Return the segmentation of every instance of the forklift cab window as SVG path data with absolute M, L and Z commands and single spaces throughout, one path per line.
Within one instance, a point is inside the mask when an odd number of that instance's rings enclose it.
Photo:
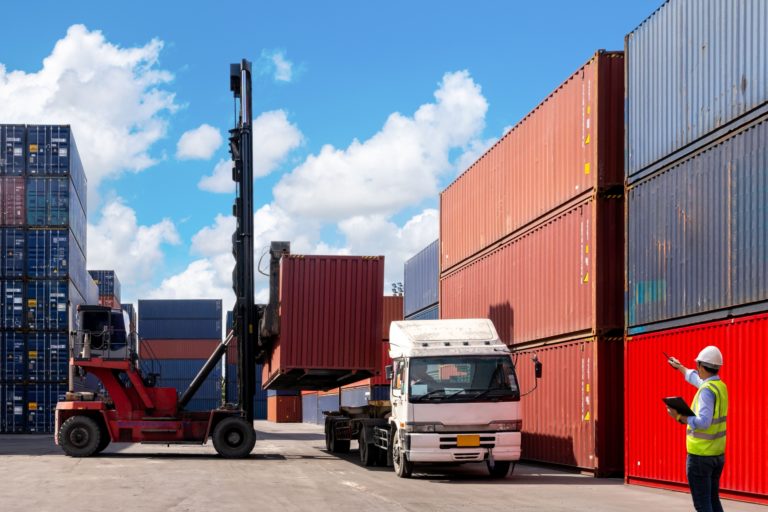
M 122 350 L 126 347 L 127 339 L 126 332 L 123 326 L 123 321 L 122 312 L 90 312 L 87 314 L 83 315 L 83 324 L 80 329 L 85 333 L 90 334 L 91 340 L 91 348 L 94 350 L 102 350 L 113 351 Z

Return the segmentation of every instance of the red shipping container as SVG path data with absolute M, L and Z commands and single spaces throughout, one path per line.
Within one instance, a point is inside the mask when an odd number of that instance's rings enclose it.
M 267 420 L 272 422 L 281 423 L 302 423 L 301 396 L 298 396 L 271 396 L 267 398 Z
M 113 296 L 99 296 L 99 304 L 102 306 L 109 307 L 113 309 L 121 309 L 121 305 L 117 297 Z
M 358 383 L 359 384 L 377 386 L 383 385 L 388 386 L 390 381 L 386 379 L 385 367 L 392 364 L 392 360 L 389 356 L 389 331 L 391 322 L 403 320 L 403 296 L 385 296 L 384 301 L 382 333 L 382 342 L 380 343 L 381 359 L 381 364 L 378 376 L 373 377 L 366 382 Z
M 621 198 L 600 198 L 588 200 L 547 220 L 462 266 L 443 275 L 440 281 L 440 318 L 488 318 L 492 320 L 502 340 L 509 345 L 549 339 L 562 339 L 621 333 L 623 325 L 623 206 Z
M 514 354 L 521 392 L 526 393 L 535 387 L 534 365 L 530 358 L 535 354 L 542 363 L 543 370 L 536 389 L 521 398 L 521 412 L 523 420 L 522 459 L 565 465 L 594 472 L 596 477 L 621 474 L 623 467 L 623 433 L 622 372 L 623 337 L 605 338 L 600 337 L 516 350 Z
M 290 255 L 282 258 L 280 265 L 280 333 L 268 363 L 264 365 L 264 389 L 311 389 L 326 390 L 377 375 L 380 370 L 383 302 L 384 257 Z
M 0 225 L 17 226 L 26 224 L 25 197 L 25 182 L 23 177 L 0 177 Z
M 768 356 L 768 314 L 761 314 L 628 337 L 625 350 L 626 458 L 625 478 L 628 483 L 688 491 L 685 467 L 686 447 L 685 428 L 669 418 L 661 399 L 670 396 L 682 396 L 689 404 L 697 389 L 684 381 L 682 375 L 667 364 L 663 352 L 676 357 L 688 368 L 694 367 L 697 353 L 707 345 L 716 345 L 723 352 L 724 364 L 719 374 L 728 387 L 729 405 L 727 424 L 726 462 L 721 481 L 721 496 L 768 504 L 768 446 L 765 442 L 768 407 L 762 377 Z
M 440 194 L 440 220 L 441 270 L 446 271 L 560 206 L 590 194 L 595 189 L 621 187 L 623 182 L 623 107 L 624 97 L 623 74 L 623 53 L 599 51 L 594 56 L 516 125 L 476 162 Z
M 142 359 L 200 359 L 207 360 L 213 353 L 220 343 L 220 340 L 186 340 L 172 339 L 168 340 L 154 339 L 141 339 L 139 346 L 139 354 Z

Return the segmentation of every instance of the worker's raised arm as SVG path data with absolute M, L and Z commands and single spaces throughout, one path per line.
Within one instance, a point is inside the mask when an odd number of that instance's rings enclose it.
M 667 361 L 670 366 L 675 369 L 681 372 L 682 375 L 687 378 L 688 372 L 688 368 L 687 368 L 680 363 L 679 360 L 674 357 L 669 357 Z

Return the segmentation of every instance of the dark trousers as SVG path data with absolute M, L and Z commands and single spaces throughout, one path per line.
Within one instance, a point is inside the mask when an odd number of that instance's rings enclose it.
M 686 467 L 688 480 L 695 509 L 698 512 L 724 512 L 719 497 L 719 484 L 725 461 L 724 455 L 714 456 L 703 456 L 688 454 Z

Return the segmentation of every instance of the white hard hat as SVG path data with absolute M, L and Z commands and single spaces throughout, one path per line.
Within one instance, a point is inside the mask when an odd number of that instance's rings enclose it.
M 696 361 L 710 367 L 716 368 L 720 368 L 723 364 L 723 358 L 721 353 L 719 349 L 715 346 L 707 346 L 697 355 Z

